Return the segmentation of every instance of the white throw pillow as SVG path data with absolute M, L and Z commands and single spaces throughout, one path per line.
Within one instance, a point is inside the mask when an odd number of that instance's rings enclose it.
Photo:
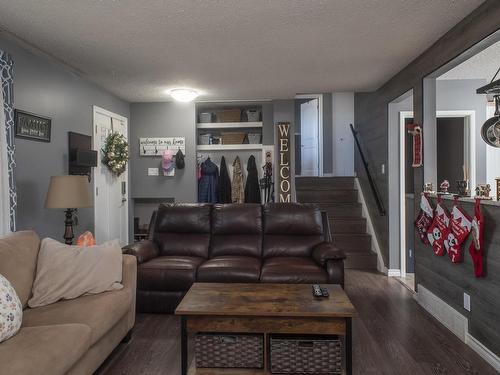
M 86 294 L 94 294 L 123 288 L 122 282 L 122 252 L 118 240 L 109 241 L 103 244 L 89 247 L 66 245 L 50 238 L 46 238 L 42 240 L 38 257 L 36 276 L 33 288 L 33 296 L 28 302 L 29 307 L 37 307 L 54 303 L 62 299 L 73 299 Z
M 8 339 L 16 334 L 20 329 L 22 321 L 22 305 L 18 296 L 11 284 L 5 277 L 0 274 L 0 342 Z

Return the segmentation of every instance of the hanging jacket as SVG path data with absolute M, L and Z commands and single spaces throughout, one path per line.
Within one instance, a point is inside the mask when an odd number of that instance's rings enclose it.
M 261 196 L 259 182 L 258 177 L 258 173 L 255 158 L 252 154 L 248 159 L 247 168 L 248 175 L 245 188 L 245 203 L 261 203 Z
M 232 203 L 244 203 L 245 180 L 239 157 L 237 156 L 233 163 L 233 176 L 231 190 Z
M 222 156 L 220 166 L 220 173 L 218 183 L 218 203 L 232 203 L 232 190 L 230 177 L 227 168 L 225 158 L 226 157 Z
M 206 161 L 201 164 L 201 177 L 199 181 L 198 192 L 198 202 L 203 203 L 217 203 L 218 198 L 217 189 L 217 185 L 219 174 L 219 170 L 216 164 L 214 164 L 209 157 Z

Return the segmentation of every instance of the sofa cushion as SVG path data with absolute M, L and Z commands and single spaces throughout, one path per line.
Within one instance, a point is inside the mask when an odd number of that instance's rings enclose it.
M 16 336 L 0 344 L 0 373 L 4 374 L 35 375 L 43 374 L 60 375 L 64 374 L 86 353 L 90 346 L 91 328 L 82 324 L 59 324 L 53 325 L 30 327 L 23 327 Z
M 211 206 L 206 204 L 173 204 L 169 205 L 160 205 L 156 217 L 153 238 L 158 245 L 161 255 L 167 255 L 194 256 L 208 258 L 208 252 L 210 239 L 211 217 Z
M 32 231 L 22 231 L 10 234 L 0 239 L 0 272 L 11 284 L 14 288 L 24 308 L 30 296 L 34 280 L 40 241 L 38 235 Z
M 209 260 L 203 263 L 198 269 L 197 281 L 202 282 L 230 282 L 235 283 L 239 282 L 243 283 L 258 282 L 261 268 L 261 261 L 257 258 L 242 256 L 221 256 Z
M 94 295 L 87 295 L 71 300 L 65 300 L 49 305 L 25 310 L 23 320 L 22 327 L 28 327 L 61 324 L 85 324 L 91 328 L 91 340 L 90 344 L 93 345 L 111 329 L 129 310 L 133 299 L 133 290 L 125 288 L 117 291 L 107 292 Z
M 324 283 L 328 281 L 328 276 L 326 271 L 317 265 L 315 261 L 311 258 L 301 257 L 274 257 L 265 260 L 262 268 L 260 280 L 263 282 L 272 283 Z
M 200 257 L 180 256 L 160 256 L 138 266 L 138 289 L 149 291 L 187 291 L 196 280 L 197 267 L 206 259 Z
M 8 280 L 0 274 L 0 343 L 15 335 L 19 330 L 21 326 L 23 310 L 22 305 L 14 289 Z

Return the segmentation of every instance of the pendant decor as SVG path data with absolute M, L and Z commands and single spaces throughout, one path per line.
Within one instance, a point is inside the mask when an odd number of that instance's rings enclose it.
M 117 176 L 120 176 L 126 169 L 127 163 L 129 158 L 128 143 L 123 135 L 117 132 L 111 132 L 106 139 L 104 147 L 102 150 L 103 155 L 102 159 L 102 163 L 107 166 L 109 170 Z
M 422 127 L 417 124 L 407 124 L 408 133 L 412 135 L 412 139 L 413 151 L 412 153 L 413 157 L 412 167 L 416 168 L 422 166 Z

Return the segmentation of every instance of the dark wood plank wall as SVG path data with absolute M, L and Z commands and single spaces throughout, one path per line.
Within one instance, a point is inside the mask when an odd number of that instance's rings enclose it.
M 387 164 L 388 146 L 388 103 L 413 88 L 415 122 L 422 123 L 423 116 L 423 78 L 476 44 L 500 28 L 500 0 L 488 0 L 453 28 L 421 55 L 375 92 L 355 94 L 355 125 L 360 134 L 361 142 L 382 195 L 386 208 L 390 199 L 399 199 L 395 197 L 388 197 L 388 174 L 380 174 L 381 164 Z M 463 266 L 455 266 L 445 259 L 437 259 L 430 250 L 416 240 L 416 283 L 421 284 L 439 296 L 448 303 L 463 312 L 462 305 L 463 291 L 470 291 L 472 303 L 472 313 L 468 315 L 470 324 L 470 332 L 494 352 L 500 356 L 500 337 L 497 332 L 500 324 L 500 283 L 497 275 L 500 275 L 500 236 L 493 233 L 500 220 L 500 207 L 489 207 L 484 210 L 490 223 L 488 227 L 489 247 L 487 259 L 489 276 L 483 280 L 474 280 L 469 259 Z M 386 265 L 390 264 L 388 247 L 389 227 L 388 217 L 379 217 L 375 201 L 371 193 L 361 161 L 356 150 L 355 169 L 360 181 L 375 228 Z M 423 168 L 417 168 L 414 175 L 415 195 L 419 197 L 423 184 Z

